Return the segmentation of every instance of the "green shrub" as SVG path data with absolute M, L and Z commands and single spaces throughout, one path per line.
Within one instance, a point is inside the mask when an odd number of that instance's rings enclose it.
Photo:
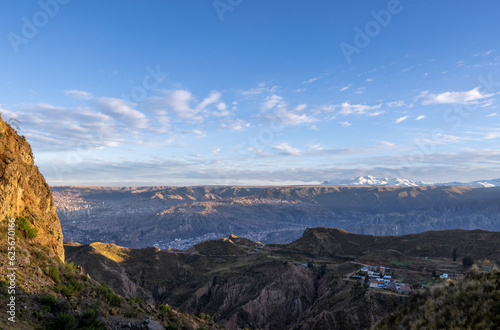
M 462 260 L 463 267 L 466 269 L 471 267 L 474 263 L 474 261 L 472 257 L 470 256 L 465 256 Z
M 83 286 L 82 284 L 75 279 L 74 280 L 73 278 L 68 281 L 68 285 L 72 286 L 73 287 L 75 291 L 79 291 L 82 290 Z
M 58 302 L 57 297 L 53 294 L 45 294 L 47 295 L 43 295 L 40 300 L 42 304 L 47 306 L 52 307 L 56 306 Z
M 58 283 L 60 282 L 60 278 L 58 270 L 59 269 L 55 266 L 50 266 L 49 269 L 49 275 L 54 281 L 54 282 Z
M 104 283 L 101 282 L 99 286 L 95 287 L 93 291 L 97 296 L 106 301 L 107 301 L 110 306 L 116 307 L 120 307 L 122 302 L 122 299 L 117 295 L 114 292 L 111 288 Z
M 32 239 L 36 237 L 38 233 L 38 229 L 31 226 L 31 225 L 27 217 L 21 217 L 17 219 L 17 221 L 18 229 L 23 232 L 25 237 Z
M 407 261 L 405 262 L 393 262 L 393 265 L 398 266 L 396 267 L 406 268 L 412 265 L 414 263 L 411 261 Z
M 79 325 L 78 329 L 99 330 L 103 329 L 103 330 L 107 329 L 107 328 L 103 321 L 99 319 L 100 314 L 99 310 L 95 308 L 93 308 L 85 310 L 79 318 Z
M 75 290 L 74 289 L 71 285 L 67 285 L 67 286 L 62 287 L 61 292 L 61 294 L 65 296 L 65 297 L 69 299 L 73 295 Z
M 71 263 L 66 263 L 65 266 L 68 271 L 73 272 L 74 272 L 76 268 L 73 262 L 69 262 Z
M 171 324 L 167 326 L 164 328 L 167 330 L 176 330 L 180 329 L 176 326 Z
M 81 283 L 76 280 L 72 278 L 71 278 L 66 286 L 60 288 L 60 290 L 61 294 L 62 294 L 69 299 L 73 295 L 81 290 L 82 290 L 83 286 Z
M 74 316 L 68 313 L 60 313 L 53 322 L 51 326 L 51 329 L 77 329 L 78 327 L 78 322 Z

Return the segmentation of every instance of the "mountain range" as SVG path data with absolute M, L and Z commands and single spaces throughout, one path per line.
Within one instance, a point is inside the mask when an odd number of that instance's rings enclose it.
M 111 243 L 131 248 L 142 248 L 155 245 L 162 249 L 169 248 L 185 249 L 205 240 L 226 237 L 231 234 L 266 243 L 288 243 L 299 238 L 306 228 L 321 226 L 340 228 L 354 233 L 374 235 L 403 235 L 431 230 L 464 229 L 500 230 L 500 187 L 484 188 L 461 186 L 376 187 L 366 186 L 292 186 L 284 187 L 200 186 L 189 187 L 52 187 L 55 204 L 66 240 L 86 244 L 98 241 Z
M 480 180 L 469 182 L 459 182 L 435 183 L 425 183 L 421 181 L 413 181 L 408 179 L 398 178 L 378 178 L 370 175 L 346 179 L 335 179 L 323 182 L 322 184 L 335 186 L 339 185 L 354 186 L 390 186 L 405 187 L 428 186 L 466 186 L 487 188 L 500 186 L 500 179 L 486 180 Z

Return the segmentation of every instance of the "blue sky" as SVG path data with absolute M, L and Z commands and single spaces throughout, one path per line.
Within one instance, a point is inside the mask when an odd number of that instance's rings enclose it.
M 338 178 L 366 175 L 404 178 L 429 182 L 464 181 L 500 178 L 500 38 L 499 3 L 495 1 L 380 1 L 228 0 L 212 1 L 134 0 L 109 1 L 43 0 L 39 1 L 5 1 L 0 4 L 0 111 L 4 120 L 12 120 L 32 145 L 38 166 L 51 185 L 225 185 L 310 184 Z

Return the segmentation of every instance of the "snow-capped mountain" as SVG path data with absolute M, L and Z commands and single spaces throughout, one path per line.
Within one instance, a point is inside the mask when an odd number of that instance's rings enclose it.
M 369 175 L 367 176 L 361 176 L 356 178 L 344 179 L 336 179 L 329 181 L 322 182 L 325 185 L 351 185 L 355 186 L 359 185 L 376 186 L 404 186 L 409 187 L 426 185 L 425 183 L 418 181 L 413 181 L 405 179 L 397 178 L 387 179 L 389 178 L 379 178 Z
M 481 180 L 469 182 L 459 182 L 435 183 L 425 183 L 421 181 L 415 181 L 399 178 L 394 178 L 390 179 L 386 178 L 379 178 L 369 175 L 367 176 L 361 176 L 356 178 L 344 179 L 335 179 L 330 181 L 326 181 L 321 184 L 326 185 L 339 185 L 358 186 L 362 185 L 367 186 L 400 186 L 404 187 L 425 186 L 433 185 L 442 186 L 467 186 L 488 188 L 493 187 L 500 187 L 500 179 L 486 180 Z
M 500 187 L 500 179 L 495 179 L 491 180 L 481 180 L 463 183 L 464 182 L 457 182 L 441 183 L 437 183 L 433 185 L 446 186 L 465 186 L 480 187 L 487 188 L 496 187 Z

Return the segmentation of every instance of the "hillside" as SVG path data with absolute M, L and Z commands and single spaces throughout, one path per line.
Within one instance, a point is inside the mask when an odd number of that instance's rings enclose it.
M 210 314 L 214 320 L 230 328 L 244 328 L 315 329 L 335 328 L 356 329 L 369 328 L 384 316 L 396 310 L 396 306 L 406 300 L 406 296 L 382 289 L 363 287 L 363 281 L 349 278 L 367 265 L 383 266 L 390 269 L 394 279 L 414 288 L 437 283 L 440 279 L 433 279 L 433 273 L 461 274 L 464 270 L 461 263 L 452 261 L 452 249 L 456 248 L 459 258 L 469 255 L 478 262 L 487 259 L 490 266 L 500 262 L 500 233 L 480 230 L 472 231 L 458 230 L 430 232 L 412 235 L 379 237 L 355 234 L 337 229 L 320 227 L 306 230 L 301 238 L 289 244 L 278 244 L 264 245 L 239 238 L 233 235 L 227 238 L 200 243 L 188 250 L 130 249 L 108 244 L 95 243 L 88 245 L 65 245 L 68 259 L 82 266 L 92 277 L 106 282 L 115 290 L 124 296 L 137 295 L 143 299 L 171 305 L 185 312 Z
M 500 272 L 497 268 L 490 272 L 481 272 L 475 266 L 464 278 L 457 281 L 447 281 L 412 296 L 408 303 L 401 307 L 395 312 L 378 323 L 375 329 L 409 329 L 414 330 L 427 328 L 428 329 L 498 329 L 500 325 Z
M 306 228 L 322 226 L 339 228 L 355 233 L 370 235 L 402 235 L 432 230 L 469 229 L 500 230 L 500 188 L 450 187 L 365 187 L 331 186 L 248 187 L 142 187 L 116 188 L 94 187 L 53 187 L 56 206 L 66 240 L 85 244 L 97 241 L 108 242 L 132 248 L 140 248 L 154 245 L 163 249 L 168 248 L 185 249 L 206 240 L 226 237 L 232 234 L 265 243 L 287 243 L 299 238 Z

